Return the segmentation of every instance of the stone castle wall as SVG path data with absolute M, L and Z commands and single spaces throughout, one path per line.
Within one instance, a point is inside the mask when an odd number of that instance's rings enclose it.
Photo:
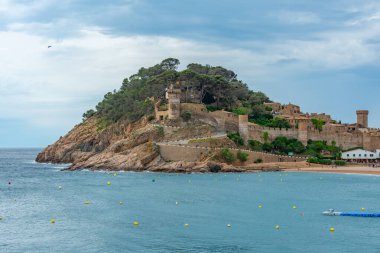
M 210 154 L 210 152 L 214 152 L 222 149 L 220 148 L 198 147 L 188 146 L 184 146 L 172 144 L 158 144 L 161 156 L 165 161 L 181 161 L 192 162 L 201 161 L 202 157 Z M 254 163 L 257 159 L 261 159 L 264 163 L 277 162 L 297 162 L 306 161 L 307 157 L 300 157 L 284 156 L 267 153 L 247 150 L 240 150 L 249 154 L 248 159 L 245 163 Z M 234 154 L 235 156 L 240 149 L 230 149 Z

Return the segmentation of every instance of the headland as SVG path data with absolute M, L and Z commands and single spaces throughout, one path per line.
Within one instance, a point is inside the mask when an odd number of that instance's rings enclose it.
M 68 170 L 89 169 L 171 172 L 240 172 L 293 170 L 300 171 L 359 172 L 372 174 L 377 173 L 377 168 L 355 169 L 351 167 L 341 167 L 347 163 L 341 160 L 341 151 L 359 148 L 374 150 L 380 149 L 380 130 L 368 127 L 368 110 L 357 110 L 357 123 L 345 124 L 324 113 L 303 113 L 298 105 L 290 104 L 284 105 L 272 101 L 262 92 L 249 90 L 247 85 L 238 79 L 235 73 L 222 67 L 212 67 L 208 65 L 190 64 L 182 71 L 177 71 L 179 60 L 170 58 L 150 68 L 141 68 L 136 75 L 124 79 L 120 89 L 106 94 L 95 110 L 90 110 L 83 114 L 83 122 L 75 126 L 71 131 L 51 145 L 45 148 L 36 158 L 37 162 L 70 163 Z M 354 162 L 371 163 L 377 161 L 363 158 Z M 324 167 L 318 163 L 331 167 Z

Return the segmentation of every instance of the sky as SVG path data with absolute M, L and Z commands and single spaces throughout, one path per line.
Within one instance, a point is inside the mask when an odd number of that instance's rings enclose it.
M 81 121 L 83 112 L 94 107 L 103 98 L 104 94 L 120 87 L 123 79 L 137 72 L 139 68 L 152 66 L 169 57 L 178 58 L 181 63 L 180 69 L 193 62 L 215 66 L 223 66 L 234 71 L 252 90 L 265 92 L 273 101 L 299 104 L 303 112 L 325 112 L 344 122 L 356 122 L 356 109 L 370 109 L 369 121 L 370 127 L 380 127 L 380 101 L 378 97 L 380 91 L 380 2 L 371 0 L 331 0 L 327 1 L 265 0 L 116 0 L 112 1 L 88 0 L 36 0 L 0 0 L 0 147 L 43 147 L 54 142 Z

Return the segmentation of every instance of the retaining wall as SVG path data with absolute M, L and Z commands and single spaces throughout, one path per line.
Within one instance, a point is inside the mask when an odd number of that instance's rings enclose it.
M 158 144 L 160 152 L 162 158 L 167 161 L 183 161 L 192 162 L 199 161 L 203 155 L 209 154 L 211 152 L 216 150 L 220 150 L 223 148 L 214 148 L 214 149 L 206 147 L 197 147 L 181 145 L 169 144 L 164 144 Z M 236 149 L 229 149 L 236 155 L 238 151 L 243 151 L 249 154 L 248 159 L 246 163 L 254 163 L 258 159 L 262 159 L 263 163 L 276 162 L 297 162 L 306 161 L 307 157 L 298 157 L 284 156 L 267 153 L 248 150 Z

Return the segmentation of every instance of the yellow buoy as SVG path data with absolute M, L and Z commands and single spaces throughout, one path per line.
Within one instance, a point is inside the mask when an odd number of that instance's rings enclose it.
M 91 201 L 87 200 L 83 203 L 86 204 L 91 204 Z
M 230 228 L 231 226 L 231 224 L 226 224 L 228 225 L 226 226 Z
M 335 232 L 335 228 L 331 227 L 330 230 L 330 232 Z
M 277 225 L 275 226 L 276 230 L 279 230 L 281 228 L 279 227 L 281 226 Z
M 367 209 L 363 207 L 362 206 L 361 210 L 364 211 Z
M 175 203 L 177 206 L 179 204 L 177 200 Z
M 183 225 L 186 227 L 189 227 L 189 224 L 187 223 Z
M 297 208 L 296 205 L 293 205 L 292 208 L 295 209 Z
M 135 221 L 133 223 L 134 226 L 138 226 L 139 224 L 139 222 Z
M 262 208 L 263 207 L 260 203 L 260 205 L 258 205 L 258 208 Z
M 123 202 L 121 201 L 118 202 L 120 203 L 118 204 L 123 205 Z
M 112 175 L 116 177 L 118 175 L 115 173 Z
M 107 185 L 110 186 L 111 184 L 110 180 L 109 182 L 108 180 Z
M 62 186 L 58 186 L 58 189 L 61 190 L 62 188 Z
M 51 220 L 52 225 L 53 224 L 55 223 L 55 219 L 53 217 Z

